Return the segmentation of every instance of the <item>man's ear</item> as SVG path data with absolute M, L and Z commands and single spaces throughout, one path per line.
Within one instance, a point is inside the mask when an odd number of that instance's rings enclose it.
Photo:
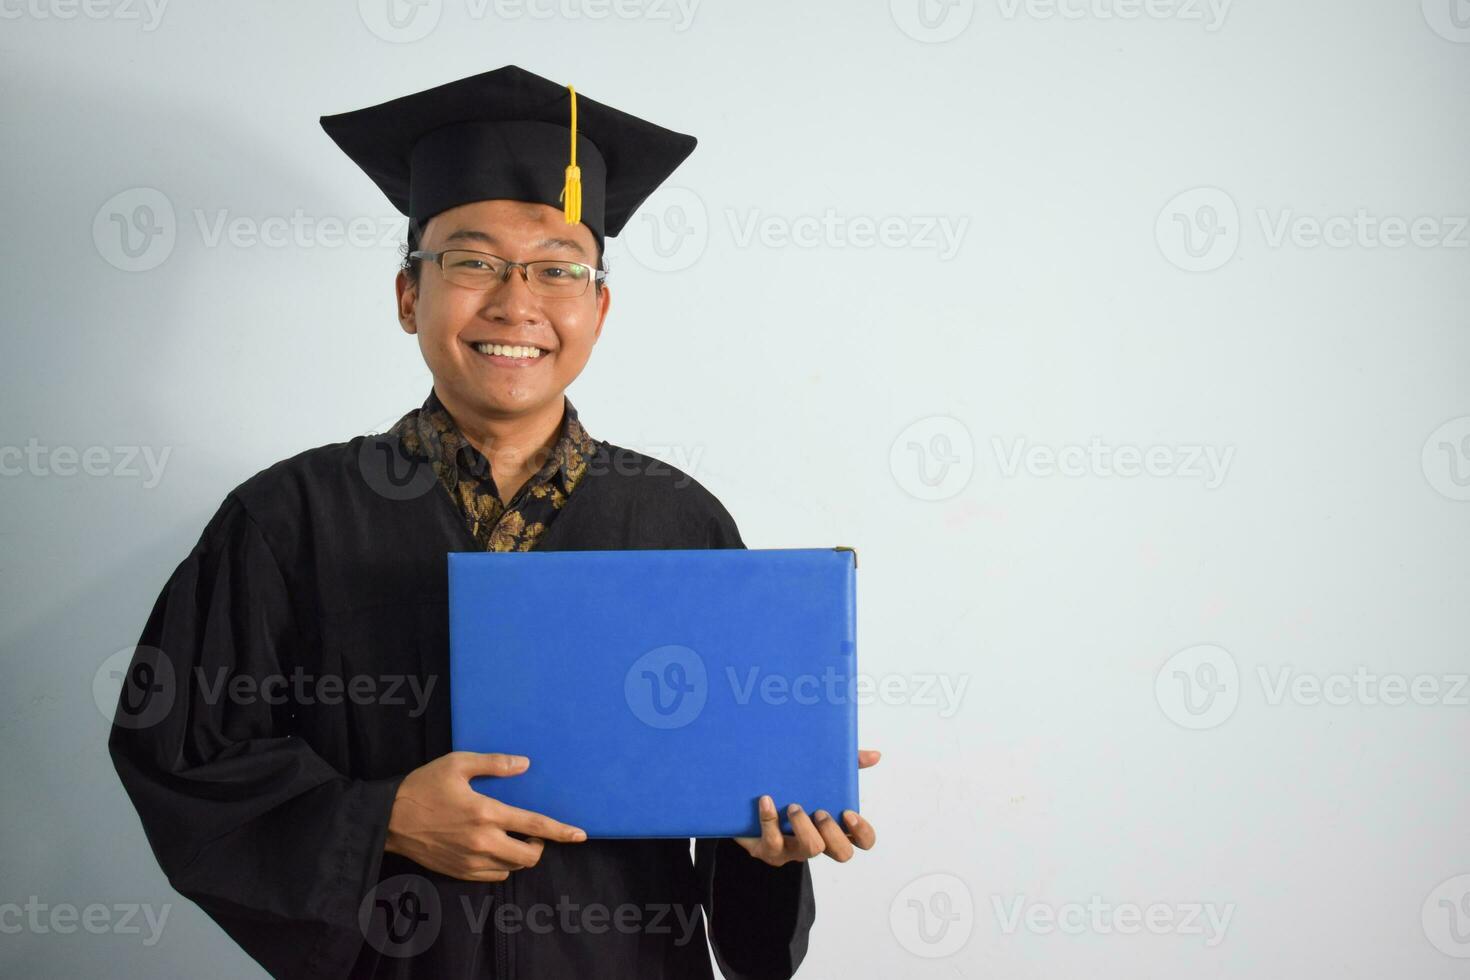
M 594 344 L 599 340 L 610 303 L 610 291 L 604 282 L 597 298 L 598 306 L 598 313 L 597 322 L 594 334 Z
M 406 272 L 399 270 L 395 280 L 395 286 L 398 315 L 402 329 L 409 334 L 416 334 L 417 330 L 416 317 L 416 305 L 418 297 L 417 287 L 409 278 Z

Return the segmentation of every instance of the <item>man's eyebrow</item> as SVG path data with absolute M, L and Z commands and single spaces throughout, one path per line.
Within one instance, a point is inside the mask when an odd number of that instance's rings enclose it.
M 585 257 L 587 253 L 579 243 L 571 239 L 556 237 L 543 239 L 534 247 L 541 248 L 572 250 Z
M 445 243 L 460 241 L 471 240 L 490 245 L 497 245 L 498 241 L 495 237 L 487 233 L 471 229 L 457 229 L 446 237 Z
M 501 246 L 501 241 L 491 234 L 479 230 L 462 228 L 454 231 L 444 239 L 445 244 L 455 242 L 472 241 L 495 247 Z M 585 259 L 587 253 L 583 246 L 574 240 L 561 237 L 549 237 L 536 243 L 533 247 L 540 249 L 558 249 L 574 251 Z

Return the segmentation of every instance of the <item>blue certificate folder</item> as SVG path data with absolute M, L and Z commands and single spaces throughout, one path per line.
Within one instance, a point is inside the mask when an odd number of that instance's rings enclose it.
M 497 799 L 582 828 L 593 838 L 757 836 L 757 798 L 771 794 L 787 834 L 786 806 L 793 802 L 834 814 L 857 807 L 855 551 L 823 548 L 450 553 L 449 562 L 450 687 L 453 749 L 526 755 L 532 762 L 524 775 L 472 778 L 472 787 Z

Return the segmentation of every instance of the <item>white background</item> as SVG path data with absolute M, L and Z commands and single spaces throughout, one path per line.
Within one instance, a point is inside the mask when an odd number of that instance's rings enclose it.
M 862 742 L 886 753 L 861 788 L 880 846 L 846 865 L 817 862 L 818 919 L 801 977 L 1452 977 L 1470 968 L 1470 802 L 1466 616 L 1470 563 L 1470 129 L 1470 8 L 1463 0 L 1231 3 L 1129 0 L 763 3 L 561 0 L 515 5 L 429 0 L 391 27 L 385 1 L 69 6 L 61 0 L 0 0 L 0 93 L 4 113 L 0 458 L 0 598 L 1 904 L 173 903 L 160 939 L 0 926 L 0 973 L 18 976 L 262 975 L 204 914 L 167 888 L 108 759 L 92 681 L 108 655 L 135 642 L 158 590 L 229 489 L 278 458 L 386 426 L 428 393 L 429 374 L 392 312 L 400 216 L 319 129 L 318 119 L 512 62 L 701 140 L 698 149 L 611 250 L 613 309 L 590 364 L 569 392 L 591 434 L 680 464 L 723 500 L 751 547 L 855 546 L 859 552 L 859 666 L 891 693 L 861 709 Z M 312 231 L 282 245 L 211 237 L 219 221 L 265 232 L 299 212 L 308 226 L 358 219 L 377 230 L 355 246 Z M 1130 903 L 1173 924 L 1124 934 L 1115 915 Z M 1158 447 L 1153 473 L 1119 474 L 1112 454 Z M 1437 695 L 1388 705 L 1384 676 Z M 1231 916 L 1222 934 L 1188 913 L 1191 904 Z M 65 447 L 92 454 L 93 472 L 69 474 Z M 1303 674 L 1325 680 L 1334 702 L 1290 685 Z M 1191 454 L 1229 460 L 1212 475 Z

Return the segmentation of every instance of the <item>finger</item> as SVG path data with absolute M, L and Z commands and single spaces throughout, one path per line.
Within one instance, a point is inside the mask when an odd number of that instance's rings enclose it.
M 465 858 L 468 871 L 491 871 L 508 872 L 522 869 L 522 866 L 512 861 L 501 859 L 492 855 L 487 851 L 475 851 L 472 856 Z
M 872 848 L 876 842 L 876 832 L 872 825 L 854 811 L 846 810 L 843 814 L 843 822 L 851 839 L 856 846 L 865 850 Z
M 799 853 L 808 858 L 821 854 L 826 849 L 821 835 L 816 829 L 810 818 L 798 804 L 793 803 L 788 808 L 787 813 Z
M 881 754 L 880 750 L 867 749 L 858 751 L 858 768 L 861 769 L 870 767 L 877 764 L 881 758 Z
M 455 753 L 462 774 L 469 776 L 474 775 L 485 775 L 501 777 L 508 777 L 524 773 L 530 765 L 528 757 L 499 753 L 481 753 L 461 751 Z
M 750 856 L 759 860 L 763 860 L 763 854 L 765 854 L 765 845 L 761 837 L 736 837 L 732 839 Z
M 585 831 L 574 826 L 562 823 L 542 814 L 501 803 L 496 800 L 493 820 L 501 829 L 518 831 L 524 834 L 558 842 L 580 842 L 588 839 Z
M 498 882 L 506 880 L 509 876 L 509 871 L 490 868 L 466 870 L 454 876 L 463 880 L 481 882 Z
M 813 821 L 824 842 L 826 855 L 839 862 L 845 862 L 853 856 L 854 850 L 852 842 L 848 839 L 842 827 L 824 810 L 817 810 L 813 815 Z
M 481 845 L 459 853 L 457 862 L 459 869 L 454 874 L 461 877 L 465 874 L 484 872 L 497 872 L 508 873 L 521 868 L 514 862 L 492 855 L 489 851 L 490 843 L 481 841 Z
M 520 870 L 531 867 L 539 862 L 545 844 L 541 842 L 533 843 L 521 840 L 500 831 L 492 831 L 481 845 L 479 853 L 508 866 L 513 870 Z
M 768 795 L 762 795 L 759 801 L 758 810 L 761 832 L 762 848 L 772 856 L 782 854 L 785 844 L 773 798 Z

